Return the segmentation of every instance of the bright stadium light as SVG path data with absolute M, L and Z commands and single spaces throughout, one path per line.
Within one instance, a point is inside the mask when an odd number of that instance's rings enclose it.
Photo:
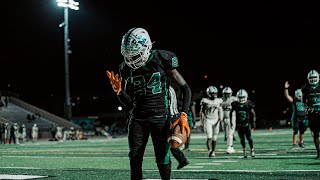
M 68 8 L 75 10 L 79 10 L 79 3 L 72 0 L 57 0 L 57 5 L 61 7 Z
M 69 71 L 69 55 L 71 52 L 69 44 L 70 41 L 68 31 L 69 31 L 68 16 L 68 9 L 79 10 L 79 3 L 74 1 L 75 0 L 56 0 L 59 7 L 63 7 L 64 9 L 64 22 L 59 24 L 59 27 L 64 27 L 64 50 L 65 70 L 65 97 L 66 95 L 65 104 L 65 118 L 69 120 L 71 120 L 72 116 L 72 107 L 70 93 Z

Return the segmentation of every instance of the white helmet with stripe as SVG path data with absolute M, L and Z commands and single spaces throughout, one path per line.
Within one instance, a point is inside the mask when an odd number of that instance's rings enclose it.
M 236 95 L 238 99 L 238 102 L 241 103 L 246 103 L 248 98 L 248 94 L 246 90 L 242 89 L 240 89 L 237 93 Z
M 307 78 L 309 83 L 309 84 L 314 85 L 316 85 L 319 81 L 319 74 L 316 70 L 313 70 L 309 71 Z

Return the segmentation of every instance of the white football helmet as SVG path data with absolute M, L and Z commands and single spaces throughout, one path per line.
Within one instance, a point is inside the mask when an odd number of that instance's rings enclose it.
M 295 92 L 295 96 L 298 100 L 302 100 L 302 90 L 301 89 L 297 89 Z
M 127 65 L 133 69 L 137 69 L 144 65 L 145 63 L 148 59 L 151 53 L 152 43 L 150 37 L 148 33 L 145 29 L 141 28 L 132 28 L 123 36 L 121 44 L 121 53 L 124 57 L 124 60 Z
M 309 71 L 307 78 L 309 82 L 309 84 L 314 85 L 318 83 L 319 81 L 319 74 L 316 70 L 313 70 Z
M 214 86 L 209 86 L 206 90 L 206 92 L 208 96 L 208 97 L 212 98 L 216 98 L 218 95 L 218 89 Z
M 237 93 L 236 95 L 238 99 L 238 102 L 241 103 L 246 103 L 248 98 L 248 94 L 246 90 L 242 89 L 240 89 Z
M 225 87 L 222 92 L 224 97 L 229 98 L 227 97 L 231 97 L 233 92 L 231 88 L 229 87 Z

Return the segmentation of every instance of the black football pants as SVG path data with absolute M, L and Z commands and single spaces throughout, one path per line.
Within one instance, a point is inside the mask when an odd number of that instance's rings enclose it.
M 170 148 L 172 154 L 176 160 L 180 163 L 185 163 L 187 160 L 184 154 L 179 148 L 175 149 L 176 148 Z
M 253 142 L 251 132 L 251 124 L 246 125 L 248 126 L 242 127 L 244 126 L 237 128 L 238 135 L 240 139 L 240 142 L 244 150 L 246 147 L 245 138 L 246 138 L 249 144 L 251 150 L 252 148 L 253 150 Z
M 156 160 L 157 165 L 162 180 L 170 180 L 171 172 L 170 150 L 170 146 L 167 142 L 167 137 L 170 125 L 170 121 L 165 118 L 158 118 L 139 120 L 132 118 L 129 123 L 129 134 L 128 136 L 130 152 L 129 153 L 130 162 L 131 180 L 143 180 L 142 169 L 142 163 L 145 150 L 150 134 L 152 139 Z

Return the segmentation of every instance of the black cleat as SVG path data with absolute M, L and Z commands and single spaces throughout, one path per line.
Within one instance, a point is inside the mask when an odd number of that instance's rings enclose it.
M 297 144 L 293 144 L 292 147 L 293 148 L 297 148 L 298 147 Z
M 215 157 L 215 155 L 214 151 L 210 151 L 208 154 L 208 157 L 211 158 Z
M 243 154 L 244 158 L 247 158 L 247 154 L 246 150 L 243 150 Z
M 305 148 L 304 143 L 299 143 L 299 147 L 302 148 L 304 148 L 304 146 Z
M 180 169 L 184 167 L 189 164 L 189 161 L 187 160 L 184 162 L 179 163 L 179 166 L 178 164 L 177 169 Z

